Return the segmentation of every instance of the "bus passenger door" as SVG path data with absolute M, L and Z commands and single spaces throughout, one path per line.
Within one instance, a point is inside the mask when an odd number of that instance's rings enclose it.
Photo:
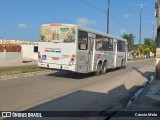
M 88 68 L 88 72 L 93 72 L 94 66 L 94 61 L 95 47 L 95 34 L 89 33 L 88 34 L 88 38 L 89 42 L 88 40 L 89 46 L 88 54 L 89 54 L 88 58 L 89 64 Z
M 114 68 L 118 65 L 116 64 L 117 62 L 117 43 L 118 42 L 114 41 Z
M 78 33 L 78 44 L 77 59 L 77 72 L 82 73 L 88 73 L 89 61 L 88 56 L 89 56 L 88 54 L 89 48 L 88 44 L 89 46 L 88 41 L 89 41 L 88 38 L 88 33 L 84 31 L 79 30 Z
M 128 45 L 126 41 L 125 43 L 125 65 L 127 65 L 128 55 Z

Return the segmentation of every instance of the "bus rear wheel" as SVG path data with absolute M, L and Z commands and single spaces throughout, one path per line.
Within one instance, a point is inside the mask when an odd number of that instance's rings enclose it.
M 95 73 L 96 76 L 99 76 L 101 74 L 102 68 L 100 62 L 97 67 L 97 69 Z
M 121 68 L 125 68 L 126 66 L 125 65 L 125 61 L 123 59 L 121 62 Z
M 102 68 L 102 74 L 106 74 L 107 64 L 107 62 L 104 62 Z

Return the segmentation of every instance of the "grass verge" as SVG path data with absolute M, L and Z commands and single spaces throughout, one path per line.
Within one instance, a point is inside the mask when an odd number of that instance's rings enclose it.
M 35 72 L 40 71 L 44 71 L 47 69 L 39 68 L 38 66 L 34 65 L 32 66 L 24 66 L 12 68 L 8 68 L 2 69 L 0 71 L 0 76 L 9 75 L 18 74 L 22 73 Z
M 156 59 L 152 57 L 149 58 L 135 58 L 131 60 L 127 60 L 130 61 L 136 61 L 141 60 L 145 60 Z

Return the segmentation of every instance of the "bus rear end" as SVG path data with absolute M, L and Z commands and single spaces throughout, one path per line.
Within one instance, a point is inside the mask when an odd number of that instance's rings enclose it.
M 46 24 L 48 25 L 43 25 L 41 26 L 40 35 L 40 41 L 38 47 L 38 66 L 41 67 L 51 69 L 65 70 L 72 71 L 76 71 L 76 38 L 77 28 L 75 25 L 63 24 Z

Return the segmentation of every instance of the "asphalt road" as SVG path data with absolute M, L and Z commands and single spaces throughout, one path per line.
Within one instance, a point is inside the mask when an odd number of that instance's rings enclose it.
M 50 74 L 41 75 L 29 77 L 7 80 L 0 81 L 0 111 L 15 111 L 15 110 L 19 111 L 23 110 L 40 111 L 96 111 L 115 110 L 119 110 L 123 109 L 126 105 L 128 100 L 137 89 L 149 80 L 146 80 L 153 74 L 155 70 L 154 59 L 151 60 L 148 60 L 132 62 L 129 62 L 127 68 L 118 70 L 108 70 L 106 74 L 99 76 L 95 76 L 92 74 L 85 74 L 87 75 L 79 74 L 69 74 L 65 72 L 54 72 Z

